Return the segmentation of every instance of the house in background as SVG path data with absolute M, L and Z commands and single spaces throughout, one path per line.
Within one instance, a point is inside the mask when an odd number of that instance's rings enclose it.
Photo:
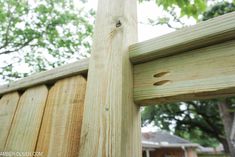
M 198 144 L 192 143 L 184 139 L 174 135 L 172 135 L 169 133 L 165 131 L 159 131 L 155 132 L 148 132 L 142 133 L 142 151 L 143 157 L 197 157 L 197 153 L 196 150 L 199 146 Z

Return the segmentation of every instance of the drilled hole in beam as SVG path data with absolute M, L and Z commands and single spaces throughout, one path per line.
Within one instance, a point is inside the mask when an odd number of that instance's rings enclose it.
M 171 81 L 169 80 L 163 80 L 161 81 L 156 82 L 152 85 L 156 86 L 160 86 L 165 84 Z
M 170 72 L 161 72 L 159 73 L 155 74 L 152 76 L 156 78 L 161 77 L 169 73 Z

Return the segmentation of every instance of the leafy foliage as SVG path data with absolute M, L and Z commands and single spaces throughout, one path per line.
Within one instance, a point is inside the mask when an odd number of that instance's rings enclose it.
M 207 1 L 205 0 L 156 0 L 156 4 L 160 5 L 158 6 L 163 6 L 164 9 L 169 11 L 177 7 L 181 9 L 181 16 L 191 16 L 195 18 L 196 19 L 198 19 L 199 15 L 201 15 L 206 10 L 207 6 Z M 145 0 L 140 0 L 141 2 Z M 148 1 L 150 0 L 146 0 L 144 1 Z
M 14 0 L 0 0 L 0 55 L 1 59 L 0 68 L 0 79 L 9 80 L 13 80 L 16 78 L 24 77 L 32 73 L 46 70 L 70 62 L 89 56 L 91 41 L 91 37 L 93 32 L 94 14 L 95 14 L 93 10 L 86 10 L 80 7 L 81 6 L 74 7 L 73 1 L 61 0 L 44 0 L 36 1 Z M 19 68 L 24 70 L 20 71 Z
M 189 139 L 194 142 L 197 142 L 205 146 L 210 146 L 212 143 L 215 146 L 220 138 L 225 139 L 224 135 L 223 126 L 220 117 L 219 113 L 218 108 L 215 103 L 215 99 L 210 101 L 196 101 L 181 103 L 175 103 L 158 105 L 149 107 L 145 107 L 144 111 L 142 113 L 142 118 L 141 118 L 143 126 L 153 121 L 158 127 L 165 130 L 172 131 L 176 134 L 182 137 Z
M 224 3 L 219 3 L 214 6 L 211 8 L 210 9 L 210 10 L 205 12 L 204 14 L 203 12 L 203 16 L 202 20 L 204 21 L 218 16 L 231 12 L 235 11 L 235 5 L 234 3 L 222 2 Z
M 156 2 L 159 6 L 163 6 L 163 7 L 166 12 L 164 16 L 165 17 L 159 17 L 155 19 L 148 19 L 147 23 L 154 26 L 157 25 L 165 25 L 169 27 L 170 28 L 177 29 L 175 30 L 180 29 L 183 27 L 187 27 L 189 25 L 188 24 L 184 22 L 185 17 L 189 17 L 187 18 L 193 17 L 195 21 L 199 21 L 203 20 L 204 21 L 217 16 L 234 11 L 234 10 L 235 0 L 234 0 L 233 4 L 225 1 L 222 2 L 218 0 L 210 1 L 214 3 L 211 4 L 207 3 L 209 1 L 200 0 L 202 1 L 196 1 L 187 0 L 189 1 L 167 0 L 168 1 L 162 0 L 156 0 Z M 179 9 L 180 11 L 182 13 L 179 13 Z
M 207 5 L 206 4 L 207 1 L 205 0 L 192 0 L 194 1 L 188 0 L 160 0 L 156 0 L 156 3 L 163 6 L 165 10 L 173 7 L 174 6 L 178 6 L 181 10 L 181 16 L 185 16 L 183 15 L 189 16 L 193 16 L 196 20 L 200 14 L 205 11 Z

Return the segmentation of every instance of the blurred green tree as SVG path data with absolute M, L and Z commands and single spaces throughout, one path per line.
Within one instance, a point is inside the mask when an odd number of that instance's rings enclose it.
M 224 147 L 226 152 L 229 152 L 229 147 L 226 138 L 224 130 L 224 126 L 220 116 L 220 112 L 218 106 L 220 102 L 219 100 L 206 100 L 202 101 L 195 101 L 181 102 L 166 104 L 161 104 L 153 106 L 148 106 L 143 108 L 141 120 L 142 122 L 142 126 L 146 126 L 152 122 L 161 129 L 167 130 L 173 132 L 173 133 L 189 140 L 193 142 L 201 144 L 203 146 L 207 146 L 216 147 L 220 143 L 222 143 Z M 235 100 L 230 98 L 228 104 L 232 104 L 230 107 L 231 111 L 235 109 Z
M 160 6 L 163 6 L 164 10 L 170 11 L 175 9 L 175 7 L 181 8 L 180 9 L 180 16 L 185 16 L 185 15 L 190 17 L 191 16 L 195 18 L 196 19 L 198 19 L 199 15 L 206 11 L 207 7 L 207 0 L 155 0 L 156 4 Z M 151 1 L 149 0 L 140 0 L 140 2 L 145 1 Z
M 0 80 L 14 80 L 18 78 L 24 77 L 32 73 L 42 71 L 56 67 L 60 65 L 80 59 L 89 56 L 91 44 L 91 38 L 93 31 L 94 16 L 95 12 L 92 10 L 86 10 L 79 6 L 74 5 L 73 1 L 63 0 L 39 0 L 41 1 L 33 0 L 0 0 Z

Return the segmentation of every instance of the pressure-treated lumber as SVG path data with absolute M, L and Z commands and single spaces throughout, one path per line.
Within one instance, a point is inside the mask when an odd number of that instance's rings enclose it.
M 92 52 L 89 65 L 88 80 L 84 111 L 84 117 L 82 127 L 82 132 L 80 146 L 80 153 L 79 157 L 141 157 L 141 152 L 140 125 L 139 108 L 133 102 L 133 95 L 132 66 L 129 60 L 128 47 L 131 44 L 137 41 L 137 35 L 136 0 L 99 0 L 98 7 Z
M 9 92 L 19 90 L 26 89 L 26 88 L 41 84 L 45 84 L 52 83 L 60 79 L 79 74 L 86 74 L 88 70 L 89 60 L 90 59 L 83 59 L 85 60 L 80 60 L 76 62 L 72 63 L 47 71 L 38 73 L 22 79 L 18 81 L 10 83 L 10 84 L 0 87 L 0 95 L 2 95 Z
M 177 55 L 159 59 L 149 62 L 137 65 L 134 66 L 134 98 L 136 103 L 144 105 L 150 104 L 163 103 L 175 101 L 198 100 L 198 99 L 213 98 L 220 96 L 229 96 L 234 95 L 235 91 L 235 40 L 230 41 L 212 46 L 199 49 L 189 52 Z
M 5 144 L 10 130 L 13 118 L 14 117 L 18 102 L 19 98 L 19 94 L 16 92 L 12 92 L 14 93 L 10 93 L 3 96 L 0 101 L 0 152 L 3 152 L 4 150 Z
M 131 61 L 135 64 L 153 60 L 159 58 L 173 55 L 198 48 L 200 48 L 214 44 L 220 43 L 231 39 L 235 39 L 235 11 L 209 20 L 207 21 L 201 22 L 193 26 L 184 28 L 175 32 L 155 38 L 142 42 L 131 45 L 129 49 L 130 57 Z
M 59 157 L 78 157 L 81 128 L 82 123 L 84 103 L 86 86 L 86 80 L 81 76 L 76 76 L 64 79 L 59 81 L 50 89 L 47 101 L 41 129 L 37 146 L 36 152 L 43 152 L 43 157 L 50 157 L 54 156 Z
M 7 139 L 6 145 L 4 151 L 9 152 L 34 152 L 35 149 L 39 131 L 41 124 L 42 118 L 47 97 L 48 91 L 46 86 L 42 85 L 43 86 L 34 87 L 27 90 L 25 92 L 20 98 L 18 105 L 12 124 L 9 135 Z

